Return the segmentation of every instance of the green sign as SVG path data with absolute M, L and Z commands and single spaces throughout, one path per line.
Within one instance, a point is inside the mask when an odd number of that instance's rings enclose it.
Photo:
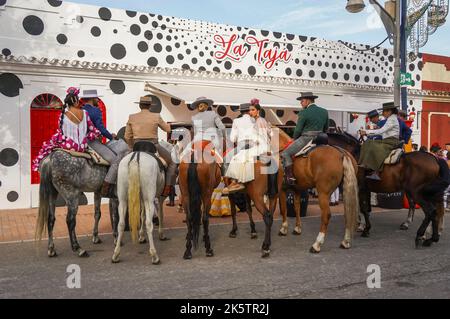
M 400 85 L 403 86 L 409 86 L 413 84 L 413 82 L 411 73 L 401 73 L 400 80 Z

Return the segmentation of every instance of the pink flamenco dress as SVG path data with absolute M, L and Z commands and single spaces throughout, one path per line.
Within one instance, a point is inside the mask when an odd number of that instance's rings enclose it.
M 56 149 L 62 149 L 80 152 L 85 152 L 88 146 L 88 142 L 97 139 L 101 134 L 99 130 L 94 125 L 90 119 L 86 111 L 85 110 L 83 120 L 78 124 L 76 124 L 66 117 L 63 118 L 62 127 L 58 128 L 57 132 L 53 135 L 49 141 L 44 142 L 39 154 L 33 162 L 32 167 L 33 171 L 38 171 L 42 161 Z

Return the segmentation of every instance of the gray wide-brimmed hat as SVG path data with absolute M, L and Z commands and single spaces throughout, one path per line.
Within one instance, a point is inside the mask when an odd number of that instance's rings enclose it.
M 135 102 L 135 104 L 144 105 L 150 105 L 152 106 L 157 104 L 153 101 L 152 97 L 148 96 L 144 96 L 142 97 L 141 97 L 139 102 Z
M 300 92 L 301 96 L 296 99 L 300 101 L 302 100 L 305 99 L 310 99 L 314 100 L 318 98 L 319 97 L 315 95 L 311 92 Z
M 97 90 L 95 89 L 91 89 L 93 90 L 83 90 L 80 98 L 84 99 L 88 99 L 99 98 L 103 96 L 99 96 Z
M 382 111 L 387 110 L 391 110 L 396 109 L 399 107 L 394 105 L 396 104 L 393 102 L 389 102 L 387 103 L 383 103 L 382 105 L 382 109 L 381 109 Z
M 244 104 L 240 104 L 239 110 L 240 112 L 249 111 L 251 106 L 254 106 L 250 103 L 242 103 Z
M 194 109 L 198 108 L 198 106 L 202 103 L 204 103 L 208 105 L 208 107 L 211 107 L 214 103 L 214 101 L 205 97 L 199 97 L 191 104 L 191 108 Z

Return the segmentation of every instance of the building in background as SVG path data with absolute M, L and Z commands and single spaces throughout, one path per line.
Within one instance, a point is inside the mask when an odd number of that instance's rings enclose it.
M 108 129 L 113 132 L 123 131 L 129 114 L 139 111 L 135 102 L 143 95 L 151 95 L 158 99 L 158 106 L 151 111 L 160 113 L 166 121 L 179 124 L 188 123 L 193 113 L 190 104 L 199 96 L 208 96 L 216 102 L 215 109 L 225 123 L 230 123 L 238 114 L 238 105 L 255 97 L 260 99 L 266 117 L 272 124 L 285 127 L 295 125 L 300 104 L 296 100 L 299 91 L 312 90 L 320 96 L 318 103 L 329 110 L 331 117 L 338 126 L 354 133 L 365 124 L 365 113 L 392 99 L 393 93 L 393 55 L 390 49 L 382 48 L 361 52 L 352 49 L 367 49 L 367 45 L 335 42 L 317 38 L 186 19 L 51 0 L 5 0 L 0 2 L 0 116 L 0 209 L 32 207 L 38 205 L 38 189 L 39 175 L 31 172 L 31 162 L 43 142 L 54 133 L 67 86 L 76 86 L 82 89 L 97 89 L 102 96 L 102 106 Z M 431 121 L 441 121 L 442 115 L 433 113 L 447 108 L 450 97 L 448 90 L 448 73 L 442 66 L 447 58 L 422 55 L 408 65 L 414 80 L 409 89 L 409 114 L 416 114 L 413 124 L 415 144 L 426 144 L 424 118 L 431 116 Z M 92 196 L 87 194 L 83 202 L 92 201 Z M 436 79 L 436 72 L 443 72 L 442 78 Z M 432 131 L 431 136 L 440 135 L 441 131 Z M 447 83 L 436 85 L 427 83 Z

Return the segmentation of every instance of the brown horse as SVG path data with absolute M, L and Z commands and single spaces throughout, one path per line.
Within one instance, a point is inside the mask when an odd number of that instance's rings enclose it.
M 341 244 L 341 248 L 348 249 L 351 247 L 351 241 L 356 225 L 356 221 L 358 213 L 358 200 L 357 193 L 358 187 L 356 175 L 357 165 L 356 161 L 350 153 L 342 149 L 325 145 L 316 148 L 309 153 L 307 157 L 297 157 L 294 162 L 293 173 L 297 180 L 295 190 L 306 190 L 312 188 L 316 188 L 318 192 L 319 203 L 321 211 L 321 225 L 320 232 L 315 242 L 310 249 L 310 253 L 319 253 L 324 242 L 330 218 L 331 217 L 329 204 L 330 196 L 339 186 L 343 181 L 344 197 L 345 237 Z M 286 235 L 288 229 L 287 214 L 286 191 L 280 183 L 280 209 L 283 221 L 279 234 Z M 279 129 L 279 144 L 280 152 L 286 148 L 293 140 L 283 131 Z M 301 234 L 301 225 L 298 211 L 296 211 L 297 219 L 296 232 Z
M 439 241 L 439 231 L 443 226 L 444 208 L 443 197 L 443 193 L 450 183 L 449 165 L 444 160 L 440 160 L 430 153 L 422 152 L 412 152 L 403 155 L 398 164 L 392 165 L 385 165 L 383 170 L 380 175 L 381 181 L 376 181 L 365 178 L 365 172 L 361 170 L 358 171 L 358 175 L 360 190 L 360 206 L 366 222 L 365 228 L 362 234 L 363 237 L 368 237 L 370 233 L 371 225 L 369 218 L 370 204 L 370 192 L 381 193 L 389 193 L 402 191 L 414 202 L 419 204 L 422 208 L 425 214 L 425 218 L 418 230 L 415 241 L 417 248 L 422 242 L 425 247 Z M 356 153 L 359 153 L 360 144 L 349 138 L 344 140 L 348 142 L 348 146 L 354 149 Z M 433 233 L 430 239 L 424 240 L 423 237 L 431 221 Z
M 209 156 L 208 151 L 212 149 L 212 144 L 208 141 L 202 141 L 193 145 L 194 151 L 188 160 L 182 158 L 179 167 L 179 183 L 181 194 L 183 207 L 186 214 L 186 221 L 188 229 L 186 240 L 186 249 L 183 259 L 192 259 L 192 242 L 197 249 L 201 222 L 203 223 L 205 248 L 207 257 L 212 257 L 214 254 L 211 244 L 209 234 L 209 213 L 211 206 L 211 197 L 214 190 L 219 184 L 221 179 L 221 172 L 214 155 Z

